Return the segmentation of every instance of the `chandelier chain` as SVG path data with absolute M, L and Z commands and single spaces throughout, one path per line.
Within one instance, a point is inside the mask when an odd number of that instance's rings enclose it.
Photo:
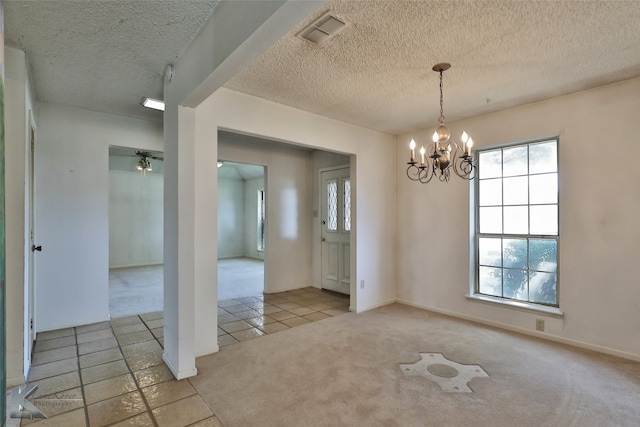
M 440 92 L 440 116 L 439 121 L 440 125 L 444 125 L 445 120 L 443 110 L 443 71 L 439 71 L 440 79 L 440 86 L 439 84 Z

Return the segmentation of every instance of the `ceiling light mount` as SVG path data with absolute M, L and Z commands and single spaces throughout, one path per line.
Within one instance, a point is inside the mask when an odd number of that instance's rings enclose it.
M 433 146 L 429 149 L 431 154 L 426 155 L 427 150 L 423 144 L 420 150 L 421 162 L 417 163 L 415 154 L 416 142 L 412 138 L 409 145 L 411 154 L 406 173 L 410 180 L 427 183 L 436 175 L 440 181 L 449 182 L 451 168 L 460 177 L 469 180 L 475 178 L 475 162 L 471 150 L 474 142 L 464 130 L 461 137 L 463 146 L 461 155 L 459 155 L 459 146 L 451 138 L 451 133 L 445 124 L 443 104 L 443 73 L 452 66 L 448 63 L 438 63 L 432 67 L 432 70 L 439 73 L 440 85 L 440 107 L 439 124 L 432 136 Z

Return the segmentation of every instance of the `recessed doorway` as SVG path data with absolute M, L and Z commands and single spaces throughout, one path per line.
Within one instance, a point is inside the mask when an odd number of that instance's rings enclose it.
M 110 147 L 109 152 L 109 310 L 111 319 L 140 314 L 162 311 L 163 307 L 163 226 L 163 154 L 159 152 L 132 148 Z
M 221 160 L 218 164 L 218 302 L 241 298 L 262 296 L 264 290 L 264 262 L 266 246 L 266 211 L 265 166 L 233 162 Z

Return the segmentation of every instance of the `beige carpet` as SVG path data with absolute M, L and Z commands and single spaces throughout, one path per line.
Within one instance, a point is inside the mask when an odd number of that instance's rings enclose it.
M 640 363 L 591 352 L 454 319 L 401 305 L 395 304 L 360 314 L 350 313 L 230 346 L 217 353 L 197 360 L 198 376 L 190 380 L 226 427 L 271 426 L 537 426 L 640 426 Z M 447 358 L 459 363 L 480 365 L 490 376 L 486 378 L 475 378 L 468 384 L 474 393 L 446 393 L 435 383 L 425 378 L 403 375 L 398 365 L 420 360 L 419 352 L 441 353 Z

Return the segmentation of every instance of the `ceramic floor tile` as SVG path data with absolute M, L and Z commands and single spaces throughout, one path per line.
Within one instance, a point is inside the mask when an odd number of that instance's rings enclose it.
M 300 305 L 292 302 L 286 302 L 288 303 L 277 304 L 275 305 L 284 310 L 290 310 L 292 309 L 301 307 Z
M 332 317 L 328 315 L 320 312 L 316 312 L 303 316 L 306 319 L 312 322 Z
M 263 314 L 269 315 L 270 314 L 282 311 L 284 310 L 279 307 L 275 306 L 268 306 L 263 309 Z
M 86 425 L 85 413 L 84 409 L 76 409 L 76 410 L 68 412 L 47 419 L 39 420 L 37 423 L 33 423 L 34 426 L 43 427 L 85 427 Z
M 151 333 L 157 338 L 164 337 L 164 328 L 162 327 L 158 328 L 156 328 L 151 330 Z
M 36 381 L 41 379 L 58 375 L 78 370 L 78 360 L 76 356 L 72 358 L 65 359 L 58 361 L 40 365 L 32 366 L 29 373 L 29 381 L 31 382 Z
M 142 314 L 139 315 L 142 320 L 146 322 L 147 321 L 155 320 L 159 319 L 163 319 L 163 312 L 161 311 L 156 311 L 158 312 L 154 312 Z
M 139 392 L 135 391 L 127 394 L 122 395 L 88 406 L 87 409 L 91 426 L 105 426 L 117 422 L 146 411 L 146 406 Z
M 84 343 L 78 345 L 78 353 L 81 355 L 102 351 L 113 348 L 118 347 L 117 341 L 114 337 L 110 337 L 110 338 Z
M 77 349 L 75 345 L 67 347 L 35 353 L 32 360 L 32 365 L 38 365 L 52 362 L 75 357 L 77 356 Z
M 224 308 L 224 310 L 228 312 L 233 314 L 237 312 L 245 311 L 251 308 L 243 304 L 236 304 L 238 305 L 229 306 Z
M 238 301 L 243 304 L 247 305 L 251 303 L 259 302 L 263 301 L 258 297 L 255 297 L 251 296 L 253 297 L 249 297 L 239 298 L 235 300 Z
M 299 326 L 303 324 L 310 323 L 310 321 L 304 318 L 300 317 L 296 317 L 294 318 L 282 320 L 282 324 L 283 323 L 291 327 Z
M 147 330 L 147 328 L 144 323 L 137 323 L 135 324 L 127 325 L 113 328 L 114 333 L 119 337 L 120 336 L 133 333 L 145 331 Z
M 126 357 L 138 354 L 149 353 L 161 350 L 160 345 L 155 341 L 145 341 L 145 342 L 133 344 L 121 347 L 123 353 Z
M 102 330 L 110 329 L 111 325 L 109 321 L 106 321 L 102 322 L 76 327 L 76 333 L 79 334 L 87 333 Z
M 308 307 L 314 310 L 319 311 L 326 310 L 332 308 L 331 306 L 324 303 L 316 303 L 314 304 L 308 306 Z
M 249 329 L 236 332 L 231 334 L 234 338 L 241 342 L 241 341 L 245 341 L 265 335 L 263 334 L 265 333 L 256 328 L 253 328 Z
M 224 427 L 217 417 L 214 416 L 190 425 L 189 427 Z
M 229 313 L 226 313 L 218 315 L 218 324 L 222 325 L 223 324 L 232 322 L 240 320 L 239 318 Z
M 151 408 L 156 408 L 192 395 L 197 394 L 197 392 L 189 382 L 187 379 L 178 381 L 174 380 L 165 381 L 143 389 L 142 392 L 148 403 Z
M 214 415 L 204 402 L 200 396 L 195 395 L 152 410 L 159 427 L 178 426 L 185 426 L 210 417 Z
M 87 368 L 81 370 L 82 381 L 85 385 L 128 373 L 129 370 L 124 360 L 117 360 L 111 362 Z
M 110 362 L 116 360 L 122 359 L 122 354 L 118 348 L 112 348 L 110 349 L 96 352 L 80 356 L 80 367 L 84 368 L 105 363 Z
M 244 321 L 235 321 L 237 322 L 233 322 L 221 325 L 221 328 L 229 333 L 236 332 L 241 330 L 248 329 L 252 327 L 253 326 Z
M 120 327 L 133 324 L 142 323 L 142 320 L 137 316 L 128 316 L 126 317 L 112 319 L 111 322 L 112 327 L 117 328 L 115 327 Z
M 140 388 L 151 386 L 162 382 L 174 379 L 173 375 L 169 369 L 165 364 L 163 364 L 137 371 L 133 373 Z
M 30 399 L 31 403 L 45 415 L 50 418 L 58 415 L 67 412 L 84 407 L 84 401 L 81 387 L 76 387 L 76 388 L 59 392 L 49 395 Z M 29 420 L 22 420 L 22 425 L 31 424 L 39 420 L 37 419 L 32 422 Z
M 293 318 L 298 316 L 290 312 L 286 311 L 283 311 L 275 313 L 269 314 L 269 318 L 270 317 L 276 320 L 280 321 Z
M 261 313 L 257 311 L 253 310 L 244 310 L 246 311 L 236 312 L 233 315 L 243 320 L 259 316 Z
M 218 337 L 218 346 L 221 348 L 228 345 L 234 344 L 238 342 L 235 338 L 229 335 L 223 335 Z
M 66 336 L 75 335 L 75 331 L 74 328 L 67 328 L 63 329 L 37 333 L 36 340 L 41 340 L 41 341 L 58 338 Z
M 332 308 L 332 309 L 323 310 L 322 312 L 328 315 L 333 316 L 337 316 L 343 314 L 348 313 L 348 310 Z
M 130 373 L 92 383 L 84 386 L 85 399 L 88 405 L 115 397 L 136 390 L 137 387 Z
M 265 298 L 265 302 L 267 302 L 270 304 L 274 305 L 288 302 L 282 298 L 273 296 L 266 295 Z
M 245 305 L 255 310 L 260 310 L 264 308 L 268 304 L 262 301 L 258 301 L 260 302 L 255 302 L 245 303 Z
M 155 320 L 151 320 L 146 322 L 146 326 L 150 329 L 161 328 L 164 326 L 164 320 L 162 319 L 157 319 Z
M 145 331 L 130 333 L 131 334 L 122 335 L 118 336 L 117 339 L 120 345 L 123 346 L 151 340 L 155 339 L 154 335 L 148 330 L 143 330 Z
M 302 307 L 298 308 L 294 308 L 289 311 L 299 316 L 302 316 L 307 315 L 312 313 L 316 310 L 314 310 L 308 307 Z
M 155 427 L 155 425 L 151 418 L 150 414 L 147 412 L 145 412 L 115 424 L 113 424 L 109 427 Z
M 261 330 L 267 334 L 278 332 L 282 330 L 289 329 L 289 326 L 279 322 L 275 323 L 267 324 L 265 325 L 260 327 Z
M 253 318 L 245 320 L 252 325 L 257 327 L 276 322 L 276 320 L 267 316 L 260 316 Z
M 43 379 L 37 381 L 38 388 L 37 389 L 33 396 L 36 398 L 75 388 L 81 386 L 79 375 L 77 371 L 67 373 Z
M 222 308 L 231 306 L 239 304 L 238 303 L 238 302 L 234 300 L 227 300 L 225 301 L 219 301 L 217 305 Z
M 219 326 L 217 329 L 217 336 L 225 335 L 227 332 L 222 329 Z
M 75 345 L 76 343 L 75 336 L 71 335 L 73 336 L 68 336 L 46 340 L 40 341 L 36 341 L 36 344 L 34 348 L 34 352 L 39 352 L 51 350 Z
M 78 344 L 86 343 L 106 339 L 113 337 L 113 333 L 112 333 L 111 329 L 106 329 L 102 330 L 96 331 L 80 334 L 77 334 L 77 340 Z
M 126 360 L 128 364 L 132 371 L 135 371 L 150 368 L 148 367 L 156 366 L 163 363 L 162 356 L 163 352 L 161 350 L 148 353 L 135 354 L 126 356 Z

